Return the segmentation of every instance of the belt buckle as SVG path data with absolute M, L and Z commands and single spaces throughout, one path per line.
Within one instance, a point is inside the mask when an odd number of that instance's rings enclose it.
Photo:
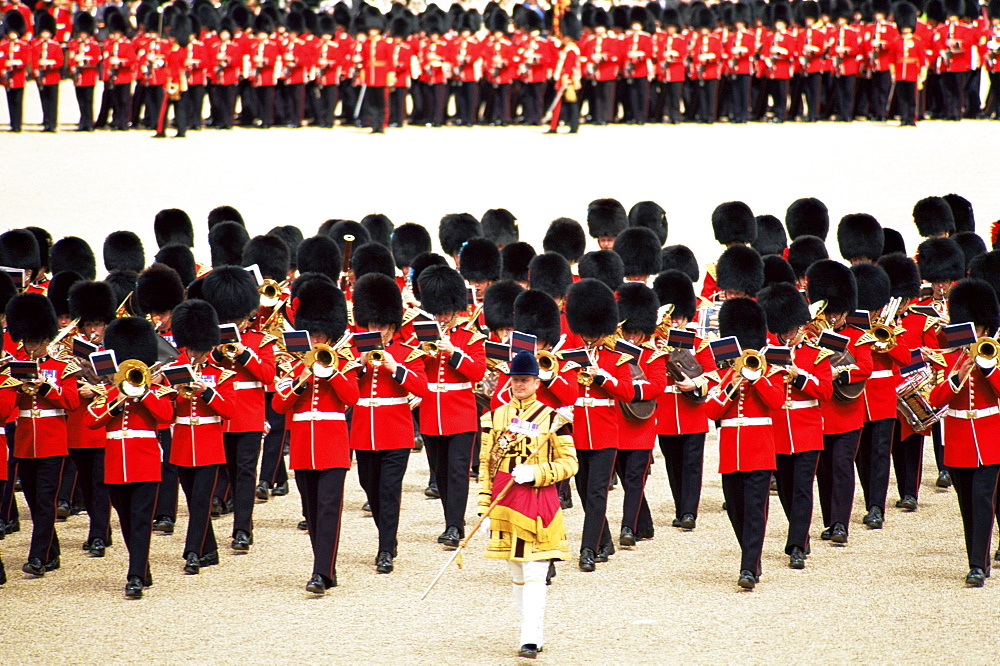
M 194 416 L 190 418 L 190 423 L 192 426 L 196 426 L 200 425 L 200 417 Z
M 584 407 L 593 407 L 593 398 L 585 398 L 584 397 L 583 402 Z
M 438 392 L 445 392 L 446 390 L 446 384 L 444 383 L 439 383 L 437 384 L 438 390 Z
M 974 420 L 976 417 L 976 410 L 967 410 L 966 413 L 966 419 L 969 420 Z
M 787 401 L 785 404 L 785 409 L 792 409 L 792 405 L 793 406 L 791 401 Z
M 746 418 L 744 417 L 737 417 L 737 426 L 742 427 L 742 426 L 746 426 Z
M 31 418 L 40 418 L 40 416 L 41 410 L 37 408 L 34 407 L 30 410 L 31 414 Z

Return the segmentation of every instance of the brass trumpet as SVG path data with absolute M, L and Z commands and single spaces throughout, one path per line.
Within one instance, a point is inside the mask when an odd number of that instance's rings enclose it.
M 588 387 L 592 385 L 594 381 L 594 373 L 588 369 L 581 369 L 577 375 L 577 380 L 580 385 Z
M 1000 356 L 1000 343 L 995 338 L 985 336 L 978 338 L 976 342 L 970 345 L 969 352 L 970 357 L 974 360 L 981 357 L 989 361 L 997 361 Z
M 279 283 L 269 278 L 264 280 L 258 289 L 260 296 L 260 305 L 263 307 L 274 307 L 280 300 L 282 291 Z
M 764 355 L 760 351 L 749 349 L 743 351 L 740 357 L 735 360 L 733 370 L 735 375 L 743 376 L 743 371 L 754 372 L 759 372 L 761 376 L 766 372 L 768 365 Z
M 305 354 L 304 361 L 305 365 L 312 370 L 313 373 L 320 377 L 330 377 L 337 369 L 337 356 L 333 348 L 326 344 L 319 343 L 314 345 L 312 349 Z M 330 372 L 324 373 L 325 369 Z
M 896 344 L 896 335 L 892 328 L 884 324 L 874 324 L 869 332 L 876 338 L 875 346 L 877 346 L 879 351 L 888 351 L 894 348 Z
M 370 352 L 368 356 L 368 361 L 373 367 L 377 367 L 382 365 L 385 361 L 385 354 L 384 350 L 377 349 Z
M 540 371 L 547 372 L 558 373 L 559 369 L 559 358 L 555 353 L 543 350 L 536 353 L 536 359 L 538 363 Z
M 134 398 L 142 397 L 149 389 L 152 383 L 152 373 L 149 367 L 141 361 L 133 359 L 128 359 L 119 364 L 119 367 L 114 376 L 113 383 L 125 397 Z
M 439 352 L 439 347 L 437 341 L 427 341 L 421 344 L 422 351 L 427 354 L 432 356 L 436 356 Z
M 239 353 L 236 343 L 227 343 L 221 346 L 221 351 L 224 357 L 231 361 L 235 361 Z

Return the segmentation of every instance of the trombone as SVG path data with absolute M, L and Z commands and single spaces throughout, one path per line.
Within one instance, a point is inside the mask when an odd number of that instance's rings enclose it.
M 260 297 L 260 303 L 261 307 L 273 308 L 280 302 L 283 284 L 269 278 L 265 278 L 258 289 Z
M 292 387 L 292 391 L 297 391 L 314 375 L 319 378 L 328 378 L 340 370 L 339 353 L 349 342 L 353 335 L 351 331 L 347 331 L 341 339 L 333 346 L 323 343 L 316 344 L 301 357 L 305 367 L 303 372 Z

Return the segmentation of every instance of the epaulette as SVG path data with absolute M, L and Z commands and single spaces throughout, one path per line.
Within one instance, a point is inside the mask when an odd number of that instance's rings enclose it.
M 947 365 L 945 358 L 940 350 L 929 350 L 927 353 L 929 360 L 936 365 L 942 367 L 946 367 Z
M 216 384 L 219 385 L 231 378 L 237 375 L 237 373 L 235 370 L 227 369 L 222 369 L 220 376 Z
M 423 350 L 418 347 L 412 347 L 410 352 L 403 362 L 408 363 L 427 354 Z
M 704 339 L 703 341 L 702 339 L 702 343 L 698 348 L 696 352 L 697 353 L 701 353 L 704 349 L 710 345 L 710 340 L 706 339 Z
M 171 393 L 177 393 L 176 389 L 170 386 L 162 386 L 155 391 L 156 398 L 161 398 Z
M 713 370 L 701 375 L 716 382 L 717 383 L 721 383 L 721 378 L 718 373 L 718 370 Z
M 669 356 L 670 352 L 666 350 L 657 350 L 652 354 L 651 354 L 647 362 L 648 363 L 652 363 L 656 360 L 665 356 Z
M 631 361 L 635 358 L 633 355 L 623 352 L 619 354 L 619 357 L 615 364 L 617 367 L 625 364 Z
M 355 322 L 354 315 L 354 307 L 352 301 L 348 300 L 346 303 L 347 316 L 348 322 L 348 326 L 354 326 Z
M 717 280 L 716 270 L 717 266 L 716 262 L 712 262 L 705 266 L 706 272 L 711 276 L 713 280 Z
M 420 316 L 421 312 L 418 308 L 408 308 L 403 312 L 402 324 L 404 326 Z
M 357 360 L 352 359 L 339 371 L 343 374 L 364 366 Z
M 507 362 L 500 362 L 493 368 L 501 374 L 506 375 L 509 369 L 509 366 Z
M 878 340 L 872 333 L 871 331 L 865 331 L 861 337 L 860 336 L 853 346 L 863 346 L 861 345 L 877 342 Z
M 473 332 L 467 344 L 475 344 L 482 340 L 486 339 L 488 335 L 485 335 L 480 332 Z
M 833 351 L 829 349 L 820 347 L 815 364 L 817 364 L 823 360 L 830 357 L 834 355 Z
M 71 359 L 67 361 L 60 378 L 65 379 L 71 375 L 81 371 L 82 367 L 76 363 L 75 359 Z
M 923 329 L 924 332 L 928 331 L 932 327 L 940 325 L 940 319 L 935 317 L 925 317 L 925 321 Z
M 8 375 L 0 375 L 3 379 L 2 383 L 0 383 L 0 389 L 7 388 L 15 388 L 20 386 L 22 382 L 12 377 Z

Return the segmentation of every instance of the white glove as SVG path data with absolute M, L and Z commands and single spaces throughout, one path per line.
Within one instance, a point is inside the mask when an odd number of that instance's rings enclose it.
M 515 482 L 521 484 L 529 484 L 534 482 L 535 478 L 535 467 L 532 465 L 526 465 L 522 464 L 514 467 L 511 474 Z
M 982 369 L 987 370 L 997 367 L 997 358 L 989 358 L 982 356 L 976 355 L 975 360 L 976 364 Z
M 482 518 L 481 528 L 483 531 L 488 532 L 490 528 L 491 521 L 489 515 Z

